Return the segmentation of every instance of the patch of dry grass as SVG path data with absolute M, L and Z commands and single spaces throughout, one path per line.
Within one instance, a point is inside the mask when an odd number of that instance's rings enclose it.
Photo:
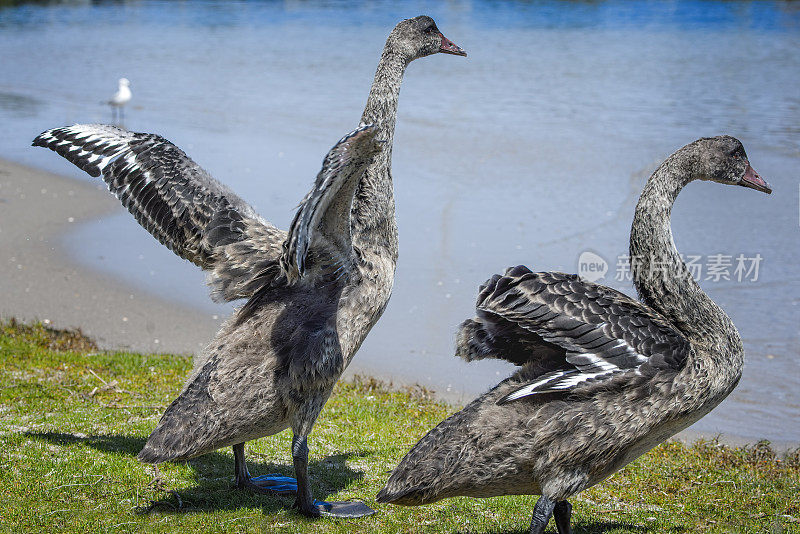
M 9 321 L 0 320 L 0 336 L 56 351 L 74 351 L 87 352 L 99 350 L 95 341 L 88 337 L 79 329 L 56 329 L 39 322 L 30 325 L 19 322 L 12 317 Z

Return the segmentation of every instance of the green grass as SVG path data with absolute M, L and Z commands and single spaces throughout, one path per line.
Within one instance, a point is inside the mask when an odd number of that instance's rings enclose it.
M 141 464 L 134 458 L 192 366 L 188 359 L 175 356 L 101 352 L 78 332 L 59 332 L 42 326 L 0 322 L 0 530 L 6 532 L 366 532 L 525 532 L 536 497 L 457 498 L 422 507 L 408 508 L 375 504 L 374 496 L 404 453 L 428 430 L 454 410 L 432 400 L 423 390 L 397 392 L 366 378 L 338 385 L 309 439 L 311 476 L 317 498 L 364 500 L 378 511 L 371 517 L 354 520 L 308 520 L 289 508 L 292 499 L 251 494 L 231 487 L 233 464 L 229 448 L 186 463 L 160 465 L 159 469 Z M 800 453 L 777 457 L 765 443 L 749 448 L 732 448 L 706 441 L 688 447 L 672 441 L 656 448 L 607 481 L 573 498 L 575 533 L 705 532 L 800 533 Z M 246 444 L 251 473 L 292 473 L 288 432 Z

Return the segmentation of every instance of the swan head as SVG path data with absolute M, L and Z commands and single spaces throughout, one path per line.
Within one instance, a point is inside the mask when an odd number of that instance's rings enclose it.
M 722 184 L 743 186 L 770 194 L 772 190 L 770 186 L 751 166 L 741 142 L 732 136 L 723 135 L 715 137 L 699 139 L 690 145 L 694 145 L 696 158 L 699 166 L 694 169 L 700 179 L 714 181 Z
M 123 77 L 124 78 L 120 78 L 118 82 L 120 87 L 127 87 L 131 84 L 130 83 L 128 79 Z
M 424 15 L 402 21 L 393 29 L 386 44 L 402 54 L 408 62 L 423 57 L 437 53 L 444 53 L 462 56 L 467 56 L 466 52 L 448 39 L 440 32 L 434 20 L 430 17 Z

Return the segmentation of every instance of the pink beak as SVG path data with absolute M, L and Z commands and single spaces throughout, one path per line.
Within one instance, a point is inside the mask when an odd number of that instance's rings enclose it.
M 467 56 L 467 53 L 462 49 L 444 36 L 440 33 L 442 40 L 439 52 L 462 56 Z
M 742 179 L 741 186 L 748 187 L 771 195 L 772 190 L 769 184 L 764 180 L 760 176 L 748 163 L 745 174 Z

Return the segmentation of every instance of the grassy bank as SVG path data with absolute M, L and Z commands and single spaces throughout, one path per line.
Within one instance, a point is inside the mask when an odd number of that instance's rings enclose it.
M 535 497 L 505 497 L 481 500 L 459 498 L 416 509 L 377 505 L 373 499 L 395 464 L 416 440 L 453 410 L 418 391 L 393 392 L 368 379 L 338 386 L 309 439 L 312 483 L 318 499 L 363 499 L 378 511 L 374 516 L 351 521 L 309 520 L 288 509 L 292 499 L 254 495 L 231 488 L 233 467 L 231 450 L 222 450 L 182 464 L 164 464 L 158 469 L 140 464 L 135 457 L 192 365 L 188 359 L 175 356 L 101 352 L 77 332 L 57 332 L 40 325 L 27 326 L 0 322 L 0 523 L 1 531 L 32 532 L 140 531 L 155 532 L 526 532 Z M 800 532 L 800 453 L 779 457 L 765 444 L 747 448 L 729 448 L 710 441 L 689 447 L 676 443 L 663 444 L 602 484 L 573 499 L 575 532 L 662 532 Z M 292 473 L 288 432 L 246 444 L 251 474 Z

